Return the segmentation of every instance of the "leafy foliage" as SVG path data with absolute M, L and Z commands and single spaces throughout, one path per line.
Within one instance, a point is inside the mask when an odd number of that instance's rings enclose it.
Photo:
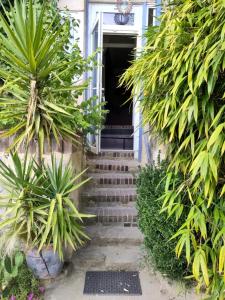
M 16 252 L 14 256 L 10 257 L 6 255 L 6 256 L 0 258 L 0 296 L 2 293 L 5 297 L 5 291 L 12 280 L 17 277 L 19 273 L 19 269 L 23 263 L 24 259 L 23 254 L 20 252 Z
M 0 278 L 0 282 L 3 283 L 4 281 L 4 289 L 2 289 L 2 295 L 4 299 L 8 299 L 12 296 L 15 296 L 17 300 L 22 300 L 27 299 L 28 295 L 32 294 L 39 299 L 42 299 L 43 290 L 40 286 L 40 283 L 38 279 L 36 279 L 25 263 L 24 256 L 21 252 L 15 252 L 10 259 L 7 255 L 2 261 L 5 261 L 8 266 L 5 271 L 12 276 L 7 275 L 7 282 L 3 279 L 6 277 L 2 276 Z
M 221 0 L 187 0 L 175 0 L 170 2 L 161 19 L 160 27 L 149 29 L 147 36 L 147 43 L 139 59 L 128 69 L 123 78 L 129 88 L 134 84 L 133 93 L 137 95 L 137 85 L 141 86 L 144 91 L 141 103 L 145 123 L 150 124 L 154 133 L 159 136 L 168 147 L 168 151 L 171 161 L 167 176 L 167 180 L 164 198 L 163 209 L 168 211 L 169 217 L 183 210 L 189 214 L 174 237 L 180 237 L 176 248 L 178 257 L 184 250 L 186 254 L 188 263 L 192 265 L 193 277 L 198 281 L 198 289 L 205 288 L 211 299 L 225 299 L 225 203 L 224 199 L 225 187 L 224 175 L 225 157 L 225 106 L 224 102 L 225 92 L 224 78 L 225 70 L 225 28 L 223 20 L 225 19 L 225 2 Z M 174 184 L 177 172 L 183 172 L 184 181 L 177 188 Z M 184 199 L 189 199 L 189 206 L 185 206 Z
M 4 237 L 1 247 L 8 248 L 7 242 L 18 239 L 25 241 L 28 247 L 36 247 L 40 250 L 52 243 L 53 248 L 59 255 L 62 260 L 64 247 L 71 246 L 75 251 L 88 237 L 83 233 L 82 219 L 91 216 L 80 214 L 77 210 L 70 196 L 72 192 L 76 190 L 88 180 L 80 181 L 80 178 L 83 173 L 75 175 L 73 169 L 69 163 L 63 167 L 63 157 L 58 163 L 53 155 L 50 165 L 43 163 L 41 168 L 32 157 L 29 161 L 26 156 L 24 160 L 20 159 L 17 153 L 11 155 L 12 161 L 12 167 L 8 167 L 3 161 L 0 161 L 0 170 L 1 182 L 9 195 L 2 195 L 1 207 L 5 209 L 0 218 L 0 230 L 4 229 L 3 237 Z
M 42 294 L 40 287 L 40 283 L 38 279 L 34 277 L 32 271 L 28 269 L 27 265 L 24 263 L 21 267 L 18 276 L 14 279 L 12 281 L 9 286 L 8 291 L 10 295 L 16 295 L 16 300 L 23 300 L 28 298 L 26 297 L 33 294 L 34 296 L 33 298 L 29 297 L 32 299 L 38 298 L 39 300 L 43 299 Z
M 170 218 L 168 220 L 166 212 L 161 212 L 162 202 L 159 198 L 163 195 L 165 188 L 165 180 L 167 165 L 164 161 L 161 165 L 157 167 L 153 165 L 142 169 L 137 182 L 137 190 L 138 198 L 137 202 L 138 212 L 139 227 L 144 234 L 146 250 L 154 267 L 169 278 L 176 280 L 183 280 L 185 276 L 190 275 L 190 271 L 187 266 L 184 254 L 180 259 L 175 257 L 176 240 L 170 240 L 171 236 L 178 230 L 182 223 L 182 220 L 177 221 Z
M 40 150 L 40 156 L 42 156 L 45 139 L 48 141 L 52 135 L 58 143 L 60 138 L 69 139 L 77 143 L 78 136 L 100 126 L 103 115 L 101 111 L 101 106 L 95 107 L 93 120 L 92 115 L 91 99 L 79 105 L 79 99 L 83 94 L 88 85 L 88 81 L 82 82 L 81 78 L 85 71 L 93 66 L 93 61 L 91 57 L 86 60 L 81 56 L 77 41 L 71 44 L 71 32 L 76 30 L 78 23 L 67 16 L 62 16 L 46 2 L 40 5 L 38 0 L 21 1 L 15 0 L 14 6 L 8 11 L 4 10 L 4 15 L 0 13 L 0 42 L 1 46 L 0 55 L 1 70 L 0 75 L 4 82 L 0 90 L 0 119 L 6 130 L 0 137 L 16 136 L 10 148 L 18 147 L 22 144 L 29 145 L 31 140 L 37 139 Z

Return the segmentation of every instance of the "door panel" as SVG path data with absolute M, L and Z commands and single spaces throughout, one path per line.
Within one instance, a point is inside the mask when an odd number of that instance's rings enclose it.
M 93 97 L 93 106 L 98 105 L 101 103 L 102 99 L 102 64 L 103 42 L 102 21 L 102 14 L 100 11 L 97 15 L 96 21 L 93 27 L 91 35 L 91 39 L 92 43 L 91 48 L 93 53 L 97 51 L 96 56 L 97 67 L 93 70 L 92 74 L 92 78 L 90 92 L 90 97 Z M 100 149 L 100 146 L 101 134 L 99 130 L 95 135 L 93 134 L 90 135 L 88 140 L 90 145 L 91 151 L 95 153 L 99 153 Z

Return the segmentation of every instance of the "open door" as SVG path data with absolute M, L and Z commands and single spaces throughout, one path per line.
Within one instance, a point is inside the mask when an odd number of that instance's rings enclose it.
M 97 66 L 92 72 L 91 78 L 92 76 L 92 78 L 90 90 L 90 97 L 95 97 L 95 100 L 93 101 L 93 105 L 97 105 L 101 103 L 102 99 L 102 61 L 103 45 L 102 18 L 102 14 L 100 11 L 97 15 L 96 21 L 93 27 L 91 34 L 91 52 L 93 53 L 98 50 L 97 54 L 96 55 Z M 100 131 L 95 134 L 96 135 L 91 134 L 88 139 L 89 140 L 90 150 L 95 153 L 99 153 L 100 149 L 101 133 Z

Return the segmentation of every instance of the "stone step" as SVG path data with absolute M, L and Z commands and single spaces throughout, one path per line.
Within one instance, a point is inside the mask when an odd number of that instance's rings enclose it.
M 105 125 L 104 124 L 103 129 L 132 129 L 135 127 L 131 125 Z
M 132 135 L 134 131 L 133 127 L 127 128 L 121 128 L 117 127 L 119 128 L 114 128 L 110 127 L 112 128 L 106 128 L 102 129 L 101 134 L 101 136 L 110 135 L 117 136 L 121 135 L 124 136 L 128 136 L 128 137 L 132 136 Z
M 105 172 L 114 172 L 112 171 L 119 172 L 127 172 L 136 173 L 140 170 L 140 166 L 138 162 L 134 160 L 117 160 L 103 159 L 99 158 L 97 159 L 90 159 L 87 161 L 87 165 L 90 172 L 100 172 L 104 171 Z
M 130 150 L 118 150 L 120 151 L 112 150 L 104 150 L 106 151 L 102 151 L 98 154 L 90 153 L 88 153 L 88 157 L 89 159 L 98 158 L 122 160 L 133 160 L 134 158 L 134 151 Z
M 91 178 L 88 185 L 93 187 L 98 185 L 99 186 L 113 186 L 111 185 L 118 187 L 134 186 L 136 183 L 136 177 L 132 174 L 128 173 L 122 174 L 124 173 L 87 173 L 87 176 Z
M 116 245 L 120 244 L 129 245 L 141 245 L 143 242 L 143 236 L 139 229 L 136 227 L 126 227 L 119 225 L 105 226 L 101 224 L 97 224 L 99 225 L 94 225 L 86 227 L 86 231 L 88 235 L 91 239 L 90 243 L 93 245 L 105 246 L 106 245 Z
M 101 149 L 107 150 L 108 149 L 113 150 L 111 149 L 120 150 L 132 150 L 133 148 L 133 136 L 131 135 L 103 135 L 102 133 L 101 138 Z
M 101 269 L 105 271 L 109 270 L 116 271 L 137 271 L 141 269 L 141 265 L 142 255 L 141 247 L 134 245 L 135 246 L 129 245 L 119 245 L 99 246 L 90 244 L 85 248 L 83 248 L 76 252 L 73 258 L 72 262 L 75 269 L 80 270 L 78 269 L 97 270 L 101 270 Z
M 85 207 L 111 207 L 109 208 L 113 207 L 117 207 L 119 205 L 122 207 L 131 207 L 131 205 L 135 202 L 126 202 L 128 203 L 117 202 L 111 201 L 113 202 L 105 202 L 89 201 L 84 202 L 86 203 Z
M 85 207 L 83 210 L 84 213 L 94 215 L 95 217 L 88 219 L 86 219 L 86 223 L 101 223 L 105 224 L 112 223 L 117 223 L 124 224 L 124 226 L 135 226 L 137 221 L 137 210 L 134 203 L 134 205 L 130 206 L 115 206 L 107 207 L 103 206 L 91 207 Z
M 88 203 L 92 204 L 95 203 L 99 203 L 103 202 L 108 203 L 114 202 L 112 203 L 119 202 L 125 204 L 130 202 L 132 201 L 136 201 L 137 196 L 136 189 L 137 188 L 132 188 L 128 187 L 124 188 L 111 188 L 107 187 L 109 188 L 95 188 L 84 190 L 81 195 L 82 203 Z

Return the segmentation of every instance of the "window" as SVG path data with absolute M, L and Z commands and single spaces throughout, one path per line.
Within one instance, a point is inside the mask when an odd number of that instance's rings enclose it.
M 148 26 L 153 26 L 154 13 L 154 9 L 153 8 L 149 8 L 148 11 Z

